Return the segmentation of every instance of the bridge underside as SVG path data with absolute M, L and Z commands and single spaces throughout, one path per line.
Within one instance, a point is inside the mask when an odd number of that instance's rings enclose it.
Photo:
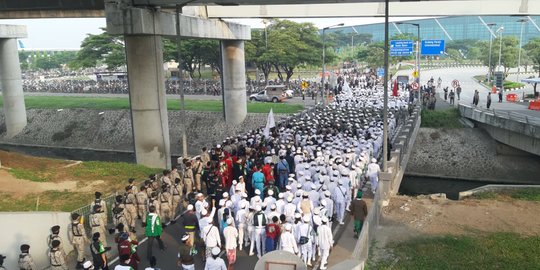
M 197 0 L 188 2 L 188 6 L 197 7 L 196 15 L 206 18 L 310 18 L 333 17 L 384 17 L 384 1 L 380 0 L 333 1 L 325 0 L 306 1 L 298 0 L 242 0 L 238 1 L 228 0 Z M 540 1 L 530 0 L 435 0 L 409 1 L 391 1 L 390 8 L 390 17 L 410 17 L 479 15 L 483 16 L 496 15 L 540 15 Z M 85 1 L 57 0 L 24 1 L 16 0 L 0 0 L 0 19 L 37 18 L 105 17 L 103 0 Z M 132 0 L 133 6 L 169 8 L 189 1 L 169 0 Z

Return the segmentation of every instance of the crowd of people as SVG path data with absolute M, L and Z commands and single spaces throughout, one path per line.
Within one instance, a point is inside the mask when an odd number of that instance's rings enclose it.
M 207 269 L 234 269 L 237 250 L 245 250 L 249 255 L 258 257 L 275 250 L 283 250 L 298 255 L 305 264 L 310 266 L 319 258 L 321 269 L 326 269 L 328 256 L 333 245 L 332 228 L 343 224 L 348 211 L 354 218 L 354 234 L 358 237 L 368 209 L 362 198 L 364 194 L 374 194 L 378 187 L 379 162 L 381 158 L 383 142 L 382 88 L 377 85 L 376 77 L 370 73 L 351 72 L 340 77 L 336 95 L 332 103 L 325 107 L 317 107 L 271 129 L 263 128 L 228 138 L 208 149 L 203 147 L 201 154 L 193 159 L 184 158 L 170 170 L 165 170 L 159 175 L 151 175 L 140 184 L 130 178 L 123 194 L 116 196 L 112 205 L 106 205 L 100 192 L 96 192 L 87 221 L 83 224 L 81 214 L 73 213 L 67 228 L 69 239 L 65 243 L 59 236 L 60 226 L 54 226 L 48 239 L 51 269 L 70 269 L 62 245 L 72 244 L 77 255 L 76 269 L 108 269 L 108 252 L 113 248 L 118 250 L 120 264 L 114 269 L 139 269 L 137 227 L 142 226 L 148 239 L 145 259 L 149 261 L 152 269 L 157 263 L 153 253 L 155 242 L 161 250 L 165 248 L 161 237 L 165 226 L 178 222 L 183 233 L 177 263 L 184 269 L 195 269 L 194 256 L 201 256 Z M 407 113 L 409 97 L 406 90 L 389 98 L 388 134 L 393 134 L 403 114 Z M 29 254 L 29 245 L 23 245 L 18 265 L 22 269 L 36 269 Z M 107 243 L 106 234 L 114 234 L 114 243 Z M 85 254 L 89 246 L 92 260 Z M 226 253 L 226 261 L 220 257 Z

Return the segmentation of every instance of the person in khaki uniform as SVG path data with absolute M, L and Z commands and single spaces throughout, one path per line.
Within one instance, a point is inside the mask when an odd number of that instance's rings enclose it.
M 128 185 L 131 189 L 134 195 L 135 194 L 139 192 L 137 191 L 139 191 L 137 186 L 136 185 L 135 183 L 134 185 L 135 179 L 133 178 L 129 178 L 128 181 L 129 185 Z
M 51 227 L 51 233 L 48 237 L 47 239 L 48 247 L 51 248 L 52 248 L 52 243 L 54 240 L 58 240 L 60 242 L 59 249 L 64 255 L 66 254 L 62 246 L 63 239 L 59 236 L 60 226 L 58 225 L 54 225 L 56 226 Z
M 128 223 L 127 224 L 129 227 L 130 231 L 135 232 L 135 222 L 137 215 L 137 210 L 136 205 L 137 201 L 131 186 L 126 186 L 125 190 L 126 190 L 124 205 L 125 205 L 125 212 L 127 212 L 126 218 Z M 106 234 L 101 234 L 104 235 Z
M 21 270 L 36 270 L 38 269 L 35 264 L 32 257 L 29 253 L 30 246 L 28 244 L 24 244 L 20 246 L 21 255 L 20 253 L 18 260 L 18 265 Z
M 68 226 L 68 236 L 69 240 L 73 246 L 77 254 L 77 261 L 76 268 L 79 269 L 82 267 L 82 264 L 85 260 L 85 247 L 88 241 L 86 237 L 86 233 L 83 224 L 81 224 L 81 219 L 80 215 L 76 213 L 72 213 L 71 217 L 72 221 Z
M 105 235 L 106 230 L 106 226 L 102 223 L 101 216 L 101 206 L 99 205 L 94 205 L 93 213 L 89 215 L 89 222 L 91 229 L 91 233 L 93 234 L 97 232 L 98 232 L 102 235 Z
M 102 193 L 98 192 L 95 192 L 95 198 L 94 202 L 92 202 L 90 206 L 91 208 L 89 209 L 93 209 L 94 205 L 98 204 L 101 205 L 102 212 L 101 216 L 103 225 L 108 223 L 107 216 L 107 206 L 105 201 L 101 199 Z
M 163 185 L 162 187 L 162 191 L 159 195 L 160 209 L 161 211 L 160 216 L 162 219 L 164 224 L 165 224 L 170 221 L 170 222 L 174 223 L 174 213 L 172 210 L 172 196 L 167 185 Z
M 202 151 L 200 155 L 200 159 L 202 163 L 203 164 L 207 164 L 210 160 L 210 156 L 208 152 L 206 147 L 204 147 L 203 146 Z
M 146 187 L 142 186 L 139 192 L 135 195 L 136 199 L 137 207 L 137 212 L 138 216 L 142 221 L 143 227 L 145 227 L 145 220 L 144 222 L 147 213 L 146 209 L 147 209 L 148 196 L 146 192 Z
M 160 204 L 160 203 L 158 199 L 158 193 L 156 192 L 152 192 L 151 197 L 150 195 L 148 202 L 147 211 L 147 213 L 151 206 L 154 206 L 156 210 L 155 211 L 156 214 L 161 217 Z
M 128 230 L 128 221 L 125 214 L 127 212 L 122 207 L 118 206 L 113 209 L 113 214 L 112 219 L 113 217 L 113 223 L 115 226 L 115 227 L 119 225 L 120 224 L 122 224 L 126 226 L 126 230 Z
M 48 253 L 49 260 L 51 265 L 50 268 L 52 270 L 68 270 L 67 264 L 66 261 L 67 261 L 66 256 L 60 249 L 60 244 L 61 244 L 59 240 L 53 240 L 51 244 L 52 247 L 50 249 Z
M 164 185 L 171 186 L 172 184 L 171 177 L 170 179 L 171 171 L 169 170 L 163 170 L 163 174 L 160 180 L 160 185 Z
M 201 192 L 202 188 L 201 187 L 201 178 L 203 170 L 204 167 L 200 157 L 197 157 L 193 166 L 193 171 L 195 179 L 195 185 L 197 192 Z
M 194 179 L 192 167 L 191 162 L 187 161 L 189 162 L 186 162 L 186 167 L 184 171 L 184 185 L 186 188 L 186 194 L 188 194 L 192 192 L 193 190 Z
M 181 180 L 178 178 L 175 179 L 175 184 L 173 185 L 171 189 L 172 197 L 172 212 L 173 220 L 175 216 L 176 217 L 178 211 L 178 207 L 182 202 L 182 198 L 183 192 L 182 187 L 180 184 Z

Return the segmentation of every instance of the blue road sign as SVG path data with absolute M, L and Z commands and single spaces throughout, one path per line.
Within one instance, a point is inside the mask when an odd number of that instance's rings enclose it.
M 443 40 L 422 40 L 421 45 L 421 54 L 424 55 L 440 55 L 444 54 L 445 50 L 445 41 Z
M 378 68 L 377 71 L 377 76 L 379 77 L 383 77 L 384 75 L 384 68 Z
M 409 56 L 413 54 L 413 46 L 414 44 L 412 40 L 391 40 L 390 45 L 390 56 Z

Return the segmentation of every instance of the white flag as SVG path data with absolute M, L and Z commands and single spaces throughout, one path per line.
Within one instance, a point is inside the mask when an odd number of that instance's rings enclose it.
M 265 138 L 269 138 L 270 136 L 270 129 L 276 126 L 273 114 L 273 110 L 271 107 L 271 109 L 268 116 L 266 125 L 264 131 L 263 135 L 264 133 Z

